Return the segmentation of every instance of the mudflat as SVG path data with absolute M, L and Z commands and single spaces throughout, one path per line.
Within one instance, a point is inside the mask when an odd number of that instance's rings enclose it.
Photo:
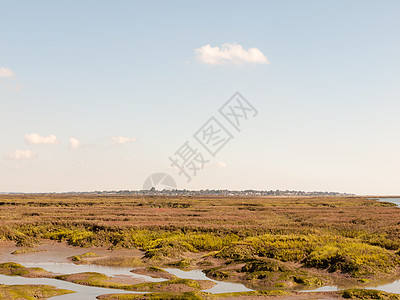
M 256 291 L 227 297 L 289 297 L 305 297 L 296 291 L 330 285 L 347 288 L 368 286 L 382 280 L 390 281 L 399 278 L 400 210 L 392 203 L 360 197 L 165 197 L 151 196 L 141 197 L 122 195 L 0 195 L 0 238 L 0 262 L 15 261 L 18 254 L 18 262 L 50 261 L 128 267 L 137 273 L 167 279 L 168 284 L 144 284 L 128 289 L 135 291 L 196 293 L 204 288 L 205 283 L 185 281 L 163 272 L 163 268 L 202 269 L 208 277 L 216 280 L 242 283 Z M 119 280 L 86 274 L 82 275 L 66 276 L 61 279 L 108 287 L 128 285 L 127 278 Z M 325 297 L 341 297 L 341 292 L 326 292 Z M 270 296 L 267 292 L 280 291 Z M 210 295 L 195 294 L 204 298 Z

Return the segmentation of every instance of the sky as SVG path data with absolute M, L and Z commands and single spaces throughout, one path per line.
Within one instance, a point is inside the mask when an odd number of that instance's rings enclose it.
M 0 192 L 55 192 L 109 190 L 140 190 L 148 176 L 159 172 L 171 175 L 179 189 L 234 189 L 331 191 L 370 195 L 399 195 L 400 145 L 400 76 L 399 1 L 332 0 L 328 1 L 86 1 L 0 1 Z M 234 113 L 227 115 L 219 111 L 225 103 Z M 238 129 L 228 120 L 241 122 Z M 242 97 L 230 98 L 238 91 Z

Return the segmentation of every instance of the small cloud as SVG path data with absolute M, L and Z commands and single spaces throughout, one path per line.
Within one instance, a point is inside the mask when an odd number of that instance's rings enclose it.
M 227 166 L 227 164 L 223 162 L 217 162 L 216 164 L 218 168 L 226 168 Z
M 135 142 L 136 140 L 136 138 L 130 138 L 122 136 L 114 136 L 110 138 L 112 139 L 111 140 L 113 145 L 122 145 L 131 142 Z
M 70 137 L 72 138 L 69 138 L 69 148 L 71 149 L 75 149 L 79 148 L 79 147 L 81 144 L 80 140 L 74 137 Z
M 3 84 L 2 87 L 3 88 L 8 91 L 16 92 L 20 92 L 22 89 L 22 85 L 18 83 L 14 83 L 16 84 Z
M 233 43 L 234 44 L 226 43 L 219 47 L 213 47 L 209 44 L 203 46 L 195 50 L 198 60 L 205 64 L 216 65 L 223 65 L 230 64 L 241 65 L 245 63 L 260 64 L 268 64 L 269 62 L 263 53 L 257 48 L 249 48 L 248 50 L 244 49 L 241 45 Z
M 0 67 L 0 78 L 8 78 L 10 79 L 15 77 L 15 73 L 10 69 L 4 68 L 5 67 Z
M 25 135 L 25 141 L 29 144 L 58 144 L 59 142 L 57 138 L 54 134 L 52 134 L 48 136 L 40 136 L 39 134 L 33 133 L 31 134 Z
M 14 85 L 16 86 L 13 87 L 13 91 L 18 92 L 20 92 L 22 89 L 22 85 L 18 83 Z
M 32 159 L 37 157 L 37 154 L 34 152 L 28 149 L 29 150 L 15 150 L 11 153 L 6 155 L 5 158 L 5 159 L 10 160 L 19 160 L 28 159 Z

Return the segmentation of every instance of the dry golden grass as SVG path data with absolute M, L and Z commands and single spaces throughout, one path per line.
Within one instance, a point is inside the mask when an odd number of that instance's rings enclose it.
M 396 207 L 359 197 L 274 198 L 220 197 L 157 197 L 70 195 L 0 195 L 0 223 L 2 228 L 33 224 L 54 224 L 70 226 L 80 225 L 94 227 L 98 229 L 120 228 L 182 230 L 196 230 L 204 232 L 229 232 L 241 235 L 271 233 L 317 232 L 334 230 L 346 236 L 357 235 L 364 233 L 387 234 L 389 238 L 398 238 L 400 230 L 400 210 Z

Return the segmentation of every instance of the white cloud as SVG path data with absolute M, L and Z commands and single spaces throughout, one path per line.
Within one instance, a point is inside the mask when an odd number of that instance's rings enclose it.
M 197 59 L 203 63 L 213 65 L 233 64 L 237 65 L 241 65 L 245 63 L 260 64 L 268 64 L 269 62 L 263 53 L 257 48 L 249 48 L 248 50 L 244 49 L 241 45 L 233 43 L 234 44 L 226 43 L 219 47 L 213 47 L 209 44 L 203 46 L 194 50 L 197 55 Z
M 59 142 L 57 138 L 54 134 L 52 134 L 48 136 L 40 136 L 39 134 L 33 133 L 31 134 L 25 135 L 25 141 L 29 144 L 58 144 Z
M 228 165 L 224 162 L 221 161 L 217 162 L 217 167 L 220 168 L 226 168 L 227 166 Z
M 122 136 L 115 136 L 111 137 L 112 144 L 117 145 L 121 145 L 125 144 L 129 142 L 135 142 L 136 140 L 136 138 L 130 138 Z
M 13 78 L 15 77 L 15 73 L 10 69 L 4 68 L 5 67 L 0 67 L 0 78 Z
M 36 156 L 38 155 L 34 152 L 30 150 L 14 150 L 13 152 L 5 156 L 6 159 L 11 160 L 15 160 L 30 159 L 38 157 Z
M 16 84 L 4 84 L 3 87 L 8 91 L 18 92 L 22 90 L 22 85 L 18 83 L 14 83 Z
M 72 138 L 69 138 L 69 148 L 71 149 L 75 149 L 79 148 L 79 147 L 81 144 L 80 140 L 74 137 L 70 137 Z

